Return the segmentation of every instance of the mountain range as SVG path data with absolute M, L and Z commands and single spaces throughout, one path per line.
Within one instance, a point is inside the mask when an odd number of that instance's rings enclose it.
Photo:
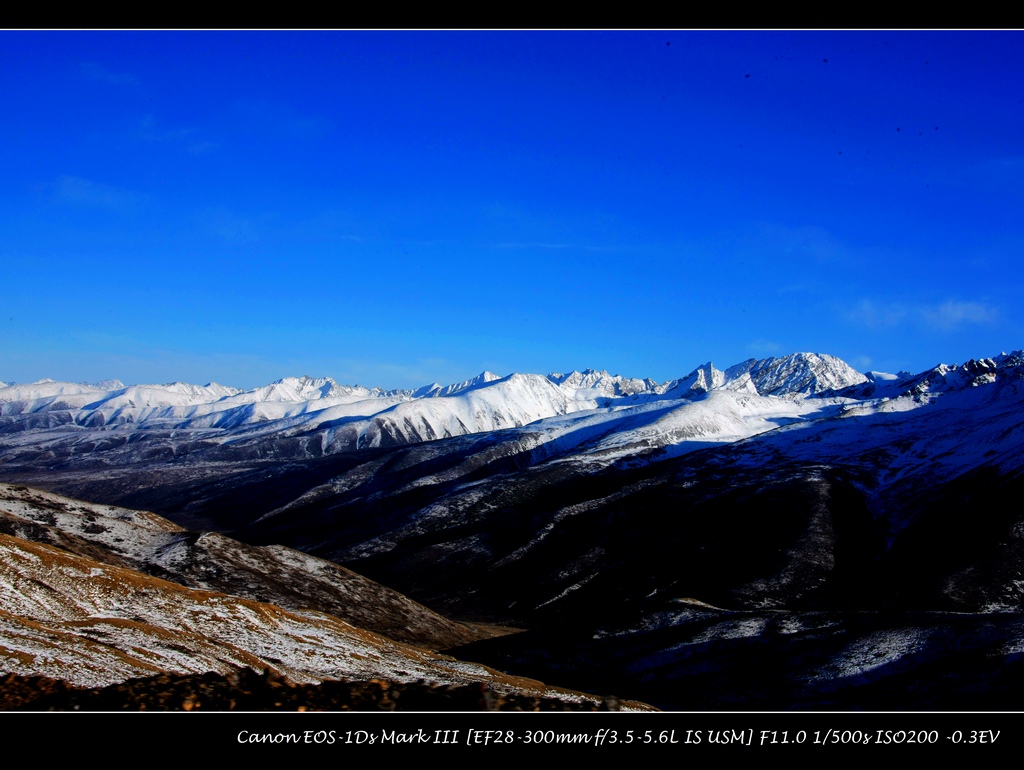
M 264 602 L 289 613 L 311 606 L 295 586 L 316 586 L 317 610 L 379 636 L 561 686 L 643 700 L 662 708 L 999 708 L 1018 696 L 1017 673 L 1024 644 L 1024 516 L 1018 504 L 1024 459 L 1024 354 L 1019 351 L 913 373 L 858 373 L 836 357 L 806 352 L 719 368 L 709 363 L 665 384 L 595 371 L 498 377 L 487 372 L 459 384 L 390 391 L 344 386 L 329 379 L 289 378 L 247 392 L 222 386 L 40 383 L 0 386 L 0 479 L 25 489 L 0 501 L 0 510 L 48 529 L 43 541 L 83 558 L 97 557 L 79 544 L 97 512 L 96 505 L 149 510 L 171 521 L 145 535 L 120 536 L 133 546 L 100 544 L 116 566 L 189 588 Z M 57 501 L 71 512 L 33 520 L 11 501 L 57 493 L 92 502 Z M 31 527 L 9 520 L 3 532 L 25 539 Z M 118 513 L 115 520 L 147 521 L 154 514 Z M 3 610 L 42 623 L 21 605 Z M 377 585 L 370 595 L 342 585 Z M 526 630 L 499 635 L 494 627 Z
M 714 389 L 763 395 L 812 394 L 861 383 L 867 379 L 835 357 L 800 354 L 779 359 L 750 360 L 721 372 L 709 362 L 683 378 L 661 384 L 592 370 L 550 375 L 513 374 L 503 378 L 486 371 L 469 380 L 444 387 L 435 384 L 414 390 L 387 390 L 342 386 L 329 378 L 291 377 L 246 392 L 213 383 L 203 386 L 180 383 L 126 386 L 117 380 L 88 385 L 45 380 L 25 385 L 0 383 L 0 430 L 4 436 L 31 430 L 34 444 L 48 443 L 51 436 L 62 445 L 73 446 L 72 436 L 93 437 L 99 428 L 110 443 L 88 447 L 88 452 L 107 450 L 122 437 L 144 435 L 172 452 L 230 444 L 233 450 L 260 444 L 267 436 L 295 457 L 312 457 L 358 449 L 398 445 L 522 426 L 544 418 L 664 402 L 690 401 Z M 5 447 L 14 448 L 17 443 L 5 438 Z

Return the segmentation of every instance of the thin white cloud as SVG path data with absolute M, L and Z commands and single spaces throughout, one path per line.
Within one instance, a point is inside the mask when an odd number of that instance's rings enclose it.
M 259 232 L 253 220 L 246 217 L 237 215 L 224 209 L 210 210 L 202 217 L 207 227 L 215 234 L 227 242 L 233 244 L 256 243 L 259 239 Z
M 982 170 L 987 173 L 1004 174 L 1019 174 L 1024 168 L 1024 156 L 1018 155 L 1008 155 L 988 159 L 981 164 Z
M 795 258 L 810 259 L 815 262 L 826 264 L 838 262 L 851 256 L 851 249 L 827 230 L 819 226 L 811 225 L 793 227 L 779 224 L 762 224 L 748 240 L 760 250 L 766 250 Z
M 951 300 L 937 304 L 893 302 L 881 302 L 865 298 L 854 308 L 848 312 L 848 320 L 874 330 L 887 330 L 903 324 L 912 324 L 919 327 L 946 332 L 953 331 L 968 325 L 982 325 L 995 323 L 1000 315 L 997 308 L 980 302 L 967 302 Z
M 122 212 L 135 210 L 143 197 L 137 193 L 73 175 L 61 175 L 50 185 L 55 201 L 64 204 L 105 209 Z
M 751 342 L 746 345 L 747 350 L 757 355 L 773 355 L 782 351 L 782 347 L 779 343 L 772 341 L 759 339 Z
M 803 293 L 813 292 L 817 290 L 816 284 L 811 281 L 807 281 L 803 282 L 780 287 L 776 290 L 778 294 Z
M 299 114 L 290 105 L 260 100 L 243 100 L 234 104 L 230 111 L 237 128 L 246 133 L 271 134 L 304 141 L 323 138 L 333 133 L 334 125 L 330 120 L 316 115 Z
M 855 357 L 849 361 L 850 365 L 858 371 L 863 372 L 870 371 L 873 361 L 872 357 L 865 355 L 861 355 Z
M 527 242 L 500 242 L 492 245 L 493 248 L 504 249 L 568 249 L 579 248 L 576 244 L 568 243 Z
M 155 116 L 148 114 L 143 117 L 139 123 L 142 138 L 145 142 L 175 144 L 181 146 L 191 155 L 200 155 L 210 152 L 218 147 L 219 143 L 205 138 L 198 129 L 193 127 L 167 128 L 161 125 Z
M 622 251 L 624 247 L 618 246 L 604 246 L 576 243 L 539 242 L 506 242 L 484 243 L 480 247 L 502 250 L 574 250 L 584 252 L 610 253 Z
M 931 308 L 922 308 L 920 312 L 927 323 L 933 327 L 943 330 L 951 330 L 967 324 L 990 324 L 998 320 L 998 312 L 993 308 L 977 302 L 964 302 L 948 301 L 938 306 Z
M 885 329 L 894 327 L 903 322 L 911 312 L 906 304 L 878 302 L 873 300 L 864 299 L 848 313 L 849 319 L 855 323 L 873 329 Z
M 187 145 L 186 149 L 189 154 L 198 156 L 210 152 L 218 147 L 218 143 L 207 141 L 202 141 Z
M 104 82 L 116 85 L 126 85 L 138 87 L 141 83 L 140 79 L 135 75 L 128 73 L 120 73 L 112 72 L 96 62 L 86 62 L 79 65 L 78 70 L 83 76 L 95 81 Z

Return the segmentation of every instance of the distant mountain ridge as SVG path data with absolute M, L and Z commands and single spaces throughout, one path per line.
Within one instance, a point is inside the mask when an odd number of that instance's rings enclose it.
M 269 434 L 308 436 L 307 452 L 318 455 L 358 448 L 394 445 L 521 426 L 541 419 L 594 409 L 676 399 L 691 399 L 721 387 L 777 396 L 808 395 L 864 383 L 866 378 L 835 357 L 812 354 L 795 354 L 783 358 L 753 359 L 721 371 L 709 362 L 681 379 L 659 384 L 649 379 L 628 378 L 593 369 L 545 375 L 515 373 L 502 378 L 488 371 L 463 382 L 444 386 L 436 384 L 413 390 L 391 390 L 340 385 L 331 378 L 289 377 L 246 391 L 213 383 L 203 386 L 177 382 L 164 385 L 130 385 L 113 380 L 91 385 L 50 381 L 0 386 L 0 434 L 48 429 L 101 429 L 187 432 L 197 439 L 219 443 Z
M 198 385 L 181 382 L 126 385 L 119 380 L 104 380 L 93 384 L 56 381 L 48 378 L 31 383 L 0 382 L 0 404 L 36 402 L 35 409 L 68 409 L 49 400 L 64 396 L 68 405 L 85 400 L 83 408 L 121 399 L 137 400 L 139 406 L 180 406 L 225 402 L 230 405 L 260 402 L 306 402 L 400 397 L 407 400 L 447 397 L 508 378 L 486 371 L 465 381 L 444 386 L 437 383 L 413 389 L 386 389 L 340 384 L 330 377 L 291 376 L 248 390 L 212 383 Z M 862 382 L 867 378 L 836 357 L 811 353 L 796 353 L 782 358 L 751 359 L 721 371 L 709 361 L 682 378 L 660 384 L 649 378 L 629 378 L 594 369 L 542 375 L 515 373 L 509 376 L 541 377 L 568 393 L 583 390 L 606 396 L 625 396 L 648 393 L 661 395 L 691 380 L 699 390 L 706 391 L 738 379 L 749 373 L 763 395 L 771 394 L 768 390 L 784 393 L 818 392 L 817 380 L 821 379 L 823 387 L 833 388 Z M 87 400 L 89 395 L 95 396 L 91 404 Z

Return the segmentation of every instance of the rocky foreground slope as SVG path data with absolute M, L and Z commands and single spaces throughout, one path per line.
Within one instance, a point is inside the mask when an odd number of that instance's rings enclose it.
M 141 677 L 214 673 L 237 678 L 241 670 L 269 673 L 294 686 L 343 679 L 483 687 L 497 698 L 545 698 L 597 707 L 603 700 L 550 687 L 428 650 L 488 635 L 449 621 L 398 594 L 327 563 L 284 549 L 250 548 L 216 535 L 212 548 L 184 548 L 181 540 L 197 537 L 152 514 L 84 503 L 22 487 L 0 485 L 0 528 L 13 534 L 0 534 L 0 671 L 22 677 L 44 676 L 81 687 L 101 688 Z M 195 585 L 231 585 L 243 593 L 278 593 L 292 605 L 290 609 L 242 595 L 172 582 L 165 576 L 177 576 Z M 424 645 L 414 646 L 354 625 L 316 607 L 332 607 Z M 24 680 L 8 680 L 9 687 L 24 687 Z M 147 568 L 166 577 L 157 577 L 132 567 Z

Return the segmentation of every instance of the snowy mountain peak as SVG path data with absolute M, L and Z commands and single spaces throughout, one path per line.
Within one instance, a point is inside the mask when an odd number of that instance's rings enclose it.
M 664 396 L 670 398 L 692 398 L 722 386 L 725 382 L 725 373 L 715 367 L 712 362 L 707 362 L 681 379 L 668 383 L 664 391 Z
M 864 373 L 869 383 L 880 383 L 897 381 L 913 376 L 905 372 L 901 372 L 897 374 L 873 370 Z
M 92 384 L 86 383 L 84 384 L 101 391 L 112 391 L 122 389 L 126 387 L 125 383 L 118 379 L 105 379 Z
M 1008 354 L 1004 353 L 992 358 L 971 359 L 962 364 L 939 364 L 931 369 L 916 375 L 906 371 L 900 371 L 894 375 L 870 371 L 867 383 L 838 390 L 836 395 L 854 398 L 896 398 L 904 396 L 912 397 L 916 400 L 927 400 L 933 395 L 993 383 L 999 378 L 1015 372 L 1024 364 L 1024 354 L 1020 350 Z
M 575 370 L 567 374 L 557 373 L 551 373 L 546 377 L 554 384 L 560 386 L 566 386 L 570 388 L 592 387 L 597 383 L 605 379 L 609 378 L 608 372 L 603 370 L 599 371 L 591 368 L 587 368 L 582 372 Z
M 406 444 L 522 426 L 543 419 L 585 413 L 594 426 L 627 410 L 686 409 L 710 393 L 706 408 L 713 411 L 744 393 L 757 397 L 758 409 L 792 411 L 801 400 L 822 395 L 858 399 L 891 399 L 907 396 L 912 403 L 924 403 L 940 393 L 991 383 L 1002 377 L 1024 377 L 1024 353 L 1018 352 L 941 366 L 920 374 L 859 374 L 836 356 L 800 352 L 780 358 L 752 359 L 722 371 L 709 361 L 682 378 L 662 384 L 592 369 L 545 375 L 515 373 L 502 378 L 488 370 L 457 384 L 393 391 L 341 385 L 331 378 L 287 377 L 255 389 L 240 390 L 213 383 L 203 386 L 177 382 L 164 385 L 132 385 L 105 391 L 93 386 L 47 380 L 29 385 L 0 386 L 0 448 L 33 445 L 32 434 L 41 442 L 65 441 L 70 448 L 83 439 L 83 429 L 140 433 L 166 444 L 172 457 L 196 439 L 206 448 L 228 444 L 240 451 L 264 451 L 262 442 L 275 443 L 274 453 L 317 456 L 367 447 Z M 721 432 L 705 425 L 699 435 Z M 110 444 L 111 451 L 121 451 L 119 441 Z M 731 435 L 745 432 L 733 426 Z M 765 400 L 788 402 L 765 405 Z
M 412 391 L 410 395 L 413 399 L 420 398 L 435 397 L 439 391 L 443 389 L 439 383 L 435 382 L 432 384 L 418 388 Z
M 930 370 L 900 383 L 904 394 L 922 397 L 930 393 L 939 393 L 992 383 L 1001 375 L 1024 365 L 1024 354 L 1021 350 L 1008 354 L 1003 353 L 994 358 L 971 359 L 963 364 L 940 364 Z
M 469 389 L 502 379 L 502 377 L 489 371 L 483 371 L 477 376 L 462 382 L 449 385 L 443 388 L 435 384 L 427 394 L 433 397 L 441 397 L 450 396 Z
M 1016 367 L 1024 364 L 1024 350 L 1016 350 L 1009 353 L 1003 352 L 993 359 L 998 367 L 1003 368 Z
M 588 368 L 581 372 L 575 370 L 568 374 L 558 373 L 549 373 L 546 378 L 572 398 L 579 400 L 585 398 L 617 397 L 656 391 L 657 384 L 648 379 L 627 378 L 617 374 L 612 376 L 605 370 L 597 370 Z
M 297 377 L 286 377 L 263 387 L 249 392 L 257 394 L 267 394 L 257 400 L 295 402 L 342 396 L 350 396 L 354 394 L 371 395 L 369 390 L 360 386 L 341 386 L 333 378 L 327 377 L 312 378 L 307 375 Z
M 867 382 L 868 378 L 855 370 L 839 358 L 825 354 L 805 353 L 796 353 L 781 358 L 751 359 L 730 368 L 724 373 L 725 387 L 729 389 L 747 389 L 751 387 L 759 394 L 765 396 L 813 396 L 823 392 L 836 390 Z

